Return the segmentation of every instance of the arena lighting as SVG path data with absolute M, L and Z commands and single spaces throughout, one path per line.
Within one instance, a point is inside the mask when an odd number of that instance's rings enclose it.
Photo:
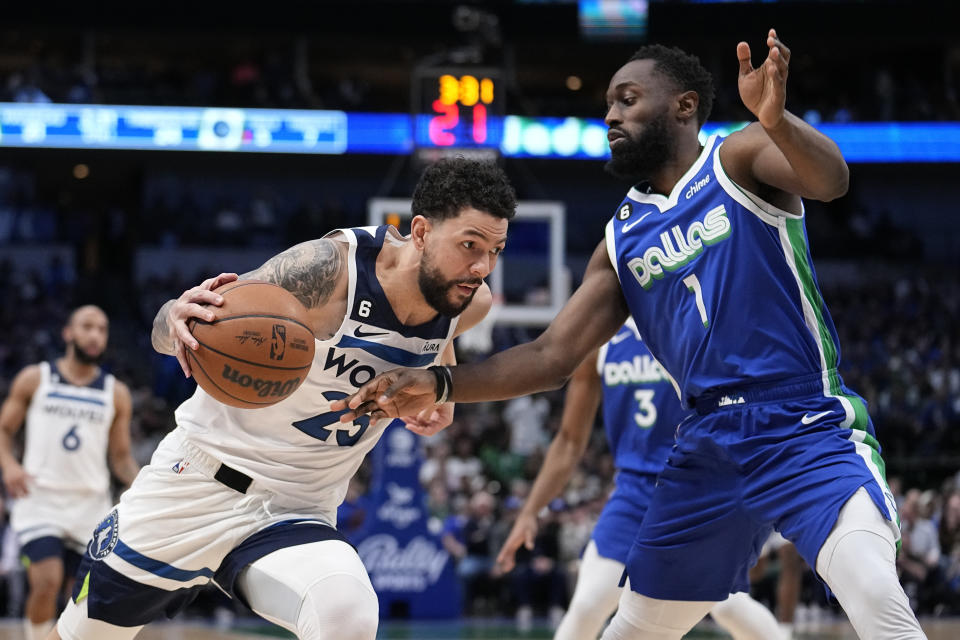
M 0 103 L 0 147 L 203 151 L 320 154 L 371 153 L 384 154 L 408 154 L 414 150 L 414 117 L 405 113 L 362 113 L 337 111 L 12 103 Z M 838 144 L 849 163 L 960 162 L 960 122 L 871 122 L 842 124 L 824 123 L 816 126 Z M 605 126 L 600 119 L 488 116 L 482 146 L 474 139 L 475 148 L 490 149 L 508 157 L 591 159 L 608 158 Z M 716 133 L 729 133 L 745 123 L 707 123 L 701 135 Z M 434 126 L 434 136 L 445 143 L 442 127 Z M 483 78 L 478 78 L 478 104 L 482 104 Z M 431 114 L 416 116 L 427 119 L 425 130 L 430 131 Z M 476 120 L 467 133 L 473 137 Z M 426 142 L 418 139 L 421 149 Z

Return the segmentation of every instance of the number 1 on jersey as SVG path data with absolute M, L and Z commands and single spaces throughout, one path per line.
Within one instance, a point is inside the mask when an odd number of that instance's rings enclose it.
M 703 299 L 701 286 L 695 273 L 683 278 L 683 283 L 687 285 L 688 290 L 694 293 L 697 307 L 699 311 L 702 323 L 705 328 L 709 328 L 709 321 L 707 316 Z

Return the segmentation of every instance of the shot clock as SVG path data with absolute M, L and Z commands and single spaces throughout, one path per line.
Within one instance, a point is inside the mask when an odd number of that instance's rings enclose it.
M 502 140 L 503 126 L 503 98 L 499 71 L 494 68 L 469 67 L 419 68 L 414 72 L 413 95 L 414 145 L 419 149 L 499 149 Z

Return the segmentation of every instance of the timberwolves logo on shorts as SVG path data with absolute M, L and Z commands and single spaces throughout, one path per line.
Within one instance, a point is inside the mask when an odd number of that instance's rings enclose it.
M 92 539 L 88 545 L 88 552 L 91 557 L 97 560 L 101 560 L 110 554 L 118 542 L 119 529 L 118 522 L 118 513 L 115 508 L 96 528 L 93 533 Z

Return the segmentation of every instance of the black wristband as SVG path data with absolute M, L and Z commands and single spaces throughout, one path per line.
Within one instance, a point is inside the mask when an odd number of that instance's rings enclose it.
M 444 367 L 438 366 L 431 366 L 426 369 L 432 373 L 436 379 L 436 403 L 441 403 L 447 394 L 446 378 L 443 372 Z
M 450 397 L 453 393 L 453 388 L 452 373 L 449 366 L 440 366 L 441 373 L 444 377 L 445 385 L 445 391 L 441 400 L 441 402 L 447 402 Z
M 447 366 L 435 366 L 427 367 L 434 375 L 436 379 L 436 403 L 441 404 L 447 401 L 452 392 L 453 387 L 452 382 L 452 374 Z

